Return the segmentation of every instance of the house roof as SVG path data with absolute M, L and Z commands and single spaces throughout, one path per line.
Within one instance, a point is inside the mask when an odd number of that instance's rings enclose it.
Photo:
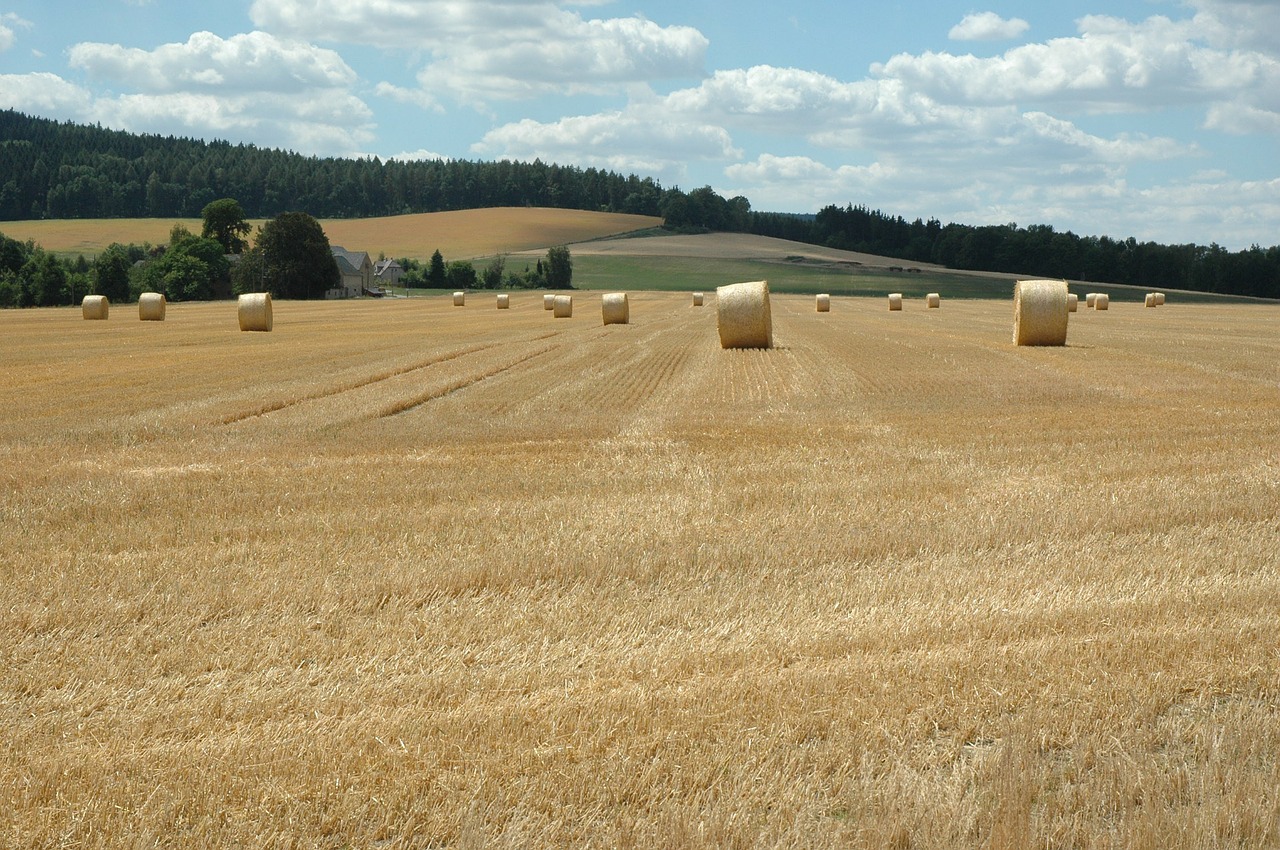
M 341 271 L 359 274 L 366 264 L 371 264 L 367 253 L 349 251 L 340 246 L 331 246 L 331 250 L 338 264 Z

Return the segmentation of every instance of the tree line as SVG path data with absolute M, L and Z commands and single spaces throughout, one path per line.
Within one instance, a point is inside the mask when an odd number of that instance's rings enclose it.
M 135 302 L 143 291 L 162 293 L 171 301 L 211 300 L 249 292 L 267 291 L 279 298 L 319 299 L 341 283 L 341 273 L 321 223 L 305 212 L 285 212 L 261 225 L 250 242 L 251 227 L 240 204 L 235 199 L 219 199 L 203 208 L 201 233 L 195 235 L 182 223 L 173 224 L 166 244 L 158 246 L 112 243 L 90 262 L 82 255 L 72 261 L 53 255 L 32 242 L 19 242 L 0 233 L 0 307 L 36 307 L 74 304 L 86 294 L 104 295 L 113 303 Z M 398 260 L 406 272 L 400 282 L 402 286 L 463 289 L 536 288 L 572 289 L 572 260 L 567 246 L 551 247 L 534 269 L 526 266 L 523 273 L 506 269 L 506 255 L 495 256 L 481 273 L 465 259 L 446 263 L 438 248 L 425 266 L 412 258 Z
M 313 157 L 250 145 L 135 134 L 32 117 L 8 109 L 0 115 L 0 221 L 48 218 L 197 217 L 215 199 L 235 198 L 249 217 L 268 218 L 299 209 L 320 218 L 364 217 L 496 206 L 542 206 L 662 216 L 666 228 L 687 232 L 745 232 L 955 268 L 1262 297 L 1280 298 L 1280 246 L 1231 252 L 1218 245 L 1171 245 L 1105 236 L 1082 236 L 1044 224 L 976 226 L 918 219 L 910 221 L 859 205 L 829 205 L 814 215 L 756 212 L 745 197 L 724 198 L 708 186 L 686 192 L 649 178 L 603 170 L 534 162 L 442 160 L 411 162 Z M 59 287 L 52 281 L 29 289 L 49 292 Z M 76 278 L 62 288 L 80 285 Z
M 499 206 L 534 206 L 618 212 L 658 216 L 669 191 L 654 179 L 604 170 L 535 162 L 445 160 L 415 161 L 321 158 L 243 144 L 129 133 L 32 117 L 7 109 L 0 114 L 0 220 L 198 217 L 206 205 L 220 198 L 235 198 L 251 218 L 267 218 L 301 209 L 318 218 L 357 218 Z
M 1280 247 L 1257 247 L 1232 253 L 1216 243 L 1205 246 L 1193 244 L 1167 245 L 1153 242 L 1060 232 L 1048 224 L 1020 227 L 1015 224 L 976 226 L 917 219 L 912 222 L 861 206 L 827 206 L 812 217 L 754 213 L 749 216 L 751 232 L 835 248 L 937 264 L 954 269 L 1001 272 L 1058 278 L 1280 299 Z

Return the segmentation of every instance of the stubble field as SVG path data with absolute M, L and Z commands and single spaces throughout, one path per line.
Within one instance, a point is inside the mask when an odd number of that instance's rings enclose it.
M 510 312 L 473 292 L 462 309 L 443 299 L 277 304 L 273 333 L 239 333 L 233 304 L 171 304 L 165 323 L 143 323 L 124 305 L 106 322 L 82 322 L 77 308 L 0 312 L 0 846 L 597 847 L 1256 847 L 1280 845 L 1280 306 L 1125 305 L 1073 315 L 1066 349 L 1014 348 L 1008 301 L 969 300 L 889 314 L 881 299 L 834 298 L 831 314 L 815 314 L 812 297 L 774 296 L 775 350 L 721 351 L 713 303 L 693 309 L 686 293 L 632 293 L 632 325 L 602 326 L 598 295 L 576 293 L 573 319 L 552 319 L 536 293 L 513 294 Z

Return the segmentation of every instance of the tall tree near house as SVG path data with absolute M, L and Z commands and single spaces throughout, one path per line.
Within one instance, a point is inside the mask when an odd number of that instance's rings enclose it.
M 134 262 L 124 245 L 112 242 L 96 259 L 93 266 L 94 292 L 105 296 L 113 303 L 123 303 L 130 299 L 130 270 Z
M 318 221 L 307 213 L 286 212 L 263 224 L 256 248 L 262 253 L 262 267 L 266 291 L 279 298 L 313 299 L 323 298 L 327 290 L 335 288 L 340 284 L 341 276 L 327 237 Z
M 202 237 L 214 239 L 221 243 L 226 254 L 235 255 L 242 254 L 249 245 L 244 237 L 252 230 L 244 210 L 238 201 L 230 198 L 225 198 L 208 203 L 203 209 L 202 214 L 203 222 Z
M 429 270 L 427 276 L 427 285 L 432 288 L 443 288 L 446 284 L 447 273 L 443 257 L 438 249 L 431 255 Z
M 551 248 L 548 252 L 544 266 L 545 275 L 548 287 L 554 289 L 572 289 L 572 261 L 568 247 L 562 245 Z

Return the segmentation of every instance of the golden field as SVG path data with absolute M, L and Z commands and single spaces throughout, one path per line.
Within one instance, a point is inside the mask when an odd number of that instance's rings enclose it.
M 379 256 L 428 260 L 436 249 L 449 261 L 518 252 L 583 241 L 659 226 L 663 220 L 655 217 L 561 209 L 519 207 L 464 210 L 363 219 L 325 219 L 320 222 L 331 244 Z M 181 224 L 194 234 L 202 231 L 201 219 L 75 219 L 0 222 L 0 233 L 20 241 L 31 240 L 48 251 L 66 255 L 94 256 L 112 243 L 167 245 L 174 224 Z M 252 220 L 255 228 L 264 221 Z
M 277 302 L 272 333 L 239 333 L 233 303 L 171 304 L 164 323 L 139 323 L 135 306 L 114 306 L 107 322 L 85 322 L 75 308 L 0 312 L 5 367 L 0 380 L 0 847 L 535 847 L 1200 848 L 1280 846 L 1280 306 L 1127 305 L 1072 315 L 1067 348 L 1014 348 L 1009 301 L 949 301 L 887 313 L 882 299 L 834 298 L 830 314 L 815 314 L 812 297 L 774 295 L 775 350 L 721 351 L 713 297 L 699 310 L 685 293 L 636 293 L 629 325 L 601 325 L 599 295 L 576 293 L 573 318 L 553 320 L 536 293 L 513 293 L 511 311 L 495 311 L 492 296 L 324 303 Z

